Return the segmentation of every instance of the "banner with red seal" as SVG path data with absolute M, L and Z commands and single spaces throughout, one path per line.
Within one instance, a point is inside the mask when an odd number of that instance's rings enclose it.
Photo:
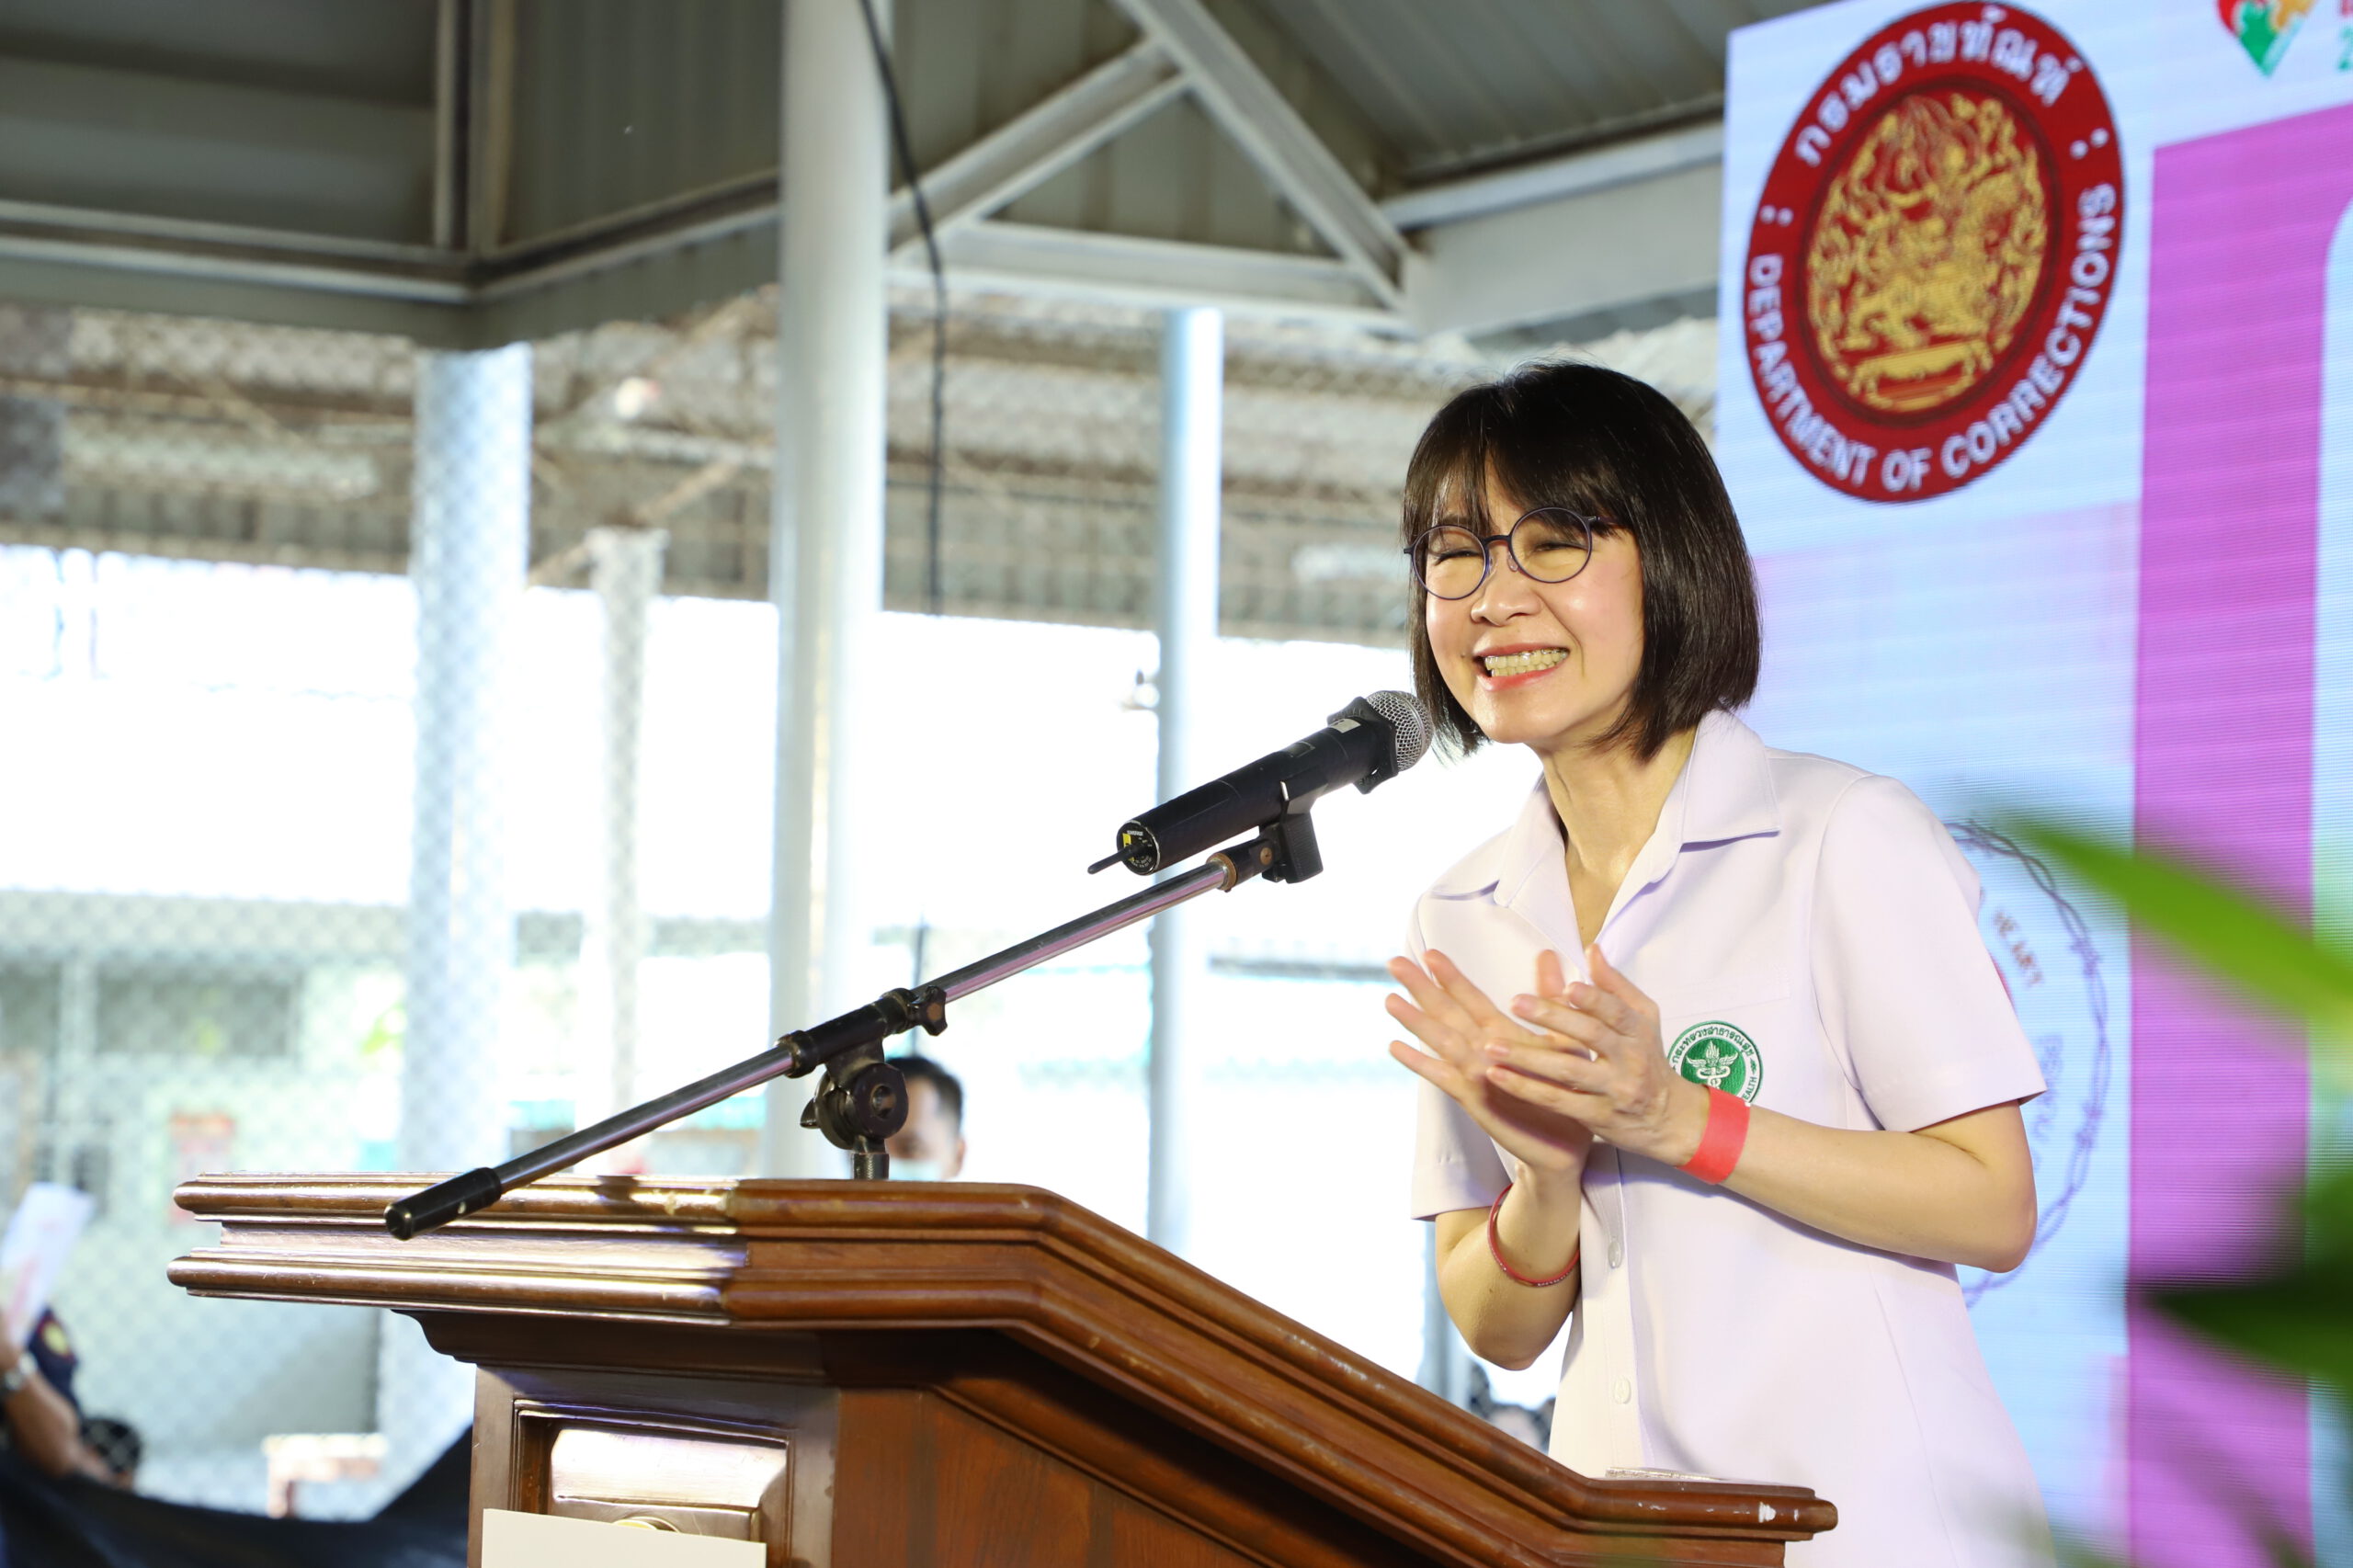
M 1867 501 L 1907 503 L 1955 491 L 2000 465 L 2043 425 L 2075 380 L 2107 314 L 2123 230 L 2124 181 L 2111 106 L 2086 62 L 2053 25 L 2017 6 L 1947 3 L 1896 18 L 1852 51 L 1811 96 L 1771 166 L 1751 229 L 1740 301 L 1747 360 L 1766 415 L 1789 452 L 1827 485 Z

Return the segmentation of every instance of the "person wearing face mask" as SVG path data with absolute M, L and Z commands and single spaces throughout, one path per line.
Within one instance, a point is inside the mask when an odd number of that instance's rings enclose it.
M 962 1167 L 967 1149 L 961 1128 L 963 1092 L 960 1080 L 938 1062 L 915 1053 L 891 1059 L 907 1082 L 908 1117 L 902 1130 L 885 1142 L 892 1179 L 932 1181 L 955 1180 Z
M 1838 1506 L 1837 1528 L 1787 1552 L 1794 1568 L 2010 1568 L 2052 1561 L 2035 1478 L 1975 1344 L 1955 1268 L 2013 1269 L 2030 1247 L 2039 1217 L 2020 1105 L 2046 1086 L 1976 928 L 1977 881 L 1938 818 L 1903 783 L 1828 759 L 1772 749 L 1737 717 L 1757 681 L 1760 637 L 1753 569 L 1733 507 L 1703 441 L 1673 403 L 1642 382 L 1591 365 L 1542 363 L 1460 394 L 1430 422 L 1410 463 L 1404 504 L 1416 682 L 1446 746 L 1524 745 L 1541 772 L 1518 819 L 1445 873 L 1418 901 L 1388 1011 L 1414 1040 L 1389 1048 L 1422 1082 L 1412 1209 L 1438 1225 L 1440 1295 L 1472 1350 L 1514 1369 L 1530 1365 L 1568 1328 L 1549 1451 L 1584 1474 L 1644 1471 L 1807 1485 Z

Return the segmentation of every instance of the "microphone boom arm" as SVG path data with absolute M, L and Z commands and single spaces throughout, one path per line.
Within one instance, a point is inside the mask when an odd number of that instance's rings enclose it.
M 934 1036 L 946 1028 L 945 1006 L 1060 955 L 1213 891 L 1230 891 L 1256 877 L 1294 883 L 1320 872 L 1321 861 L 1311 822 L 1303 811 L 1211 856 L 1199 866 L 914 988 L 900 988 L 830 1020 L 785 1035 L 768 1050 L 496 1165 L 462 1173 L 388 1205 L 383 1218 L 390 1233 L 404 1241 L 493 1204 L 507 1192 L 779 1076 L 799 1078 L 823 1067 L 827 1077 L 801 1119 L 852 1153 L 854 1177 L 879 1180 L 889 1174 L 883 1142 L 904 1123 L 907 1098 L 901 1074 L 882 1058 L 882 1044 L 893 1036 L 919 1027 Z

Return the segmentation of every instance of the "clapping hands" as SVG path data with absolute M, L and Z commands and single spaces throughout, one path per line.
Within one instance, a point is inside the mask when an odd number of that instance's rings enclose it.
M 1594 983 L 1568 983 L 1558 953 L 1546 951 L 1537 960 L 1533 992 L 1510 999 L 1508 1014 L 1485 995 L 1441 951 L 1428 950 L 1421 966 L 1399 957 L 1387 967 L 1408 994 L 1389 996 L 1386 1008 L 1426 1049 L 1392 1041 L 1391 1055 L 1455 1100 L 1501 1146 L 1532 1171 L 1559 1176 L 1580 1175 L 1594 1138 L 1677 1165 L 1691 1157 L 1706 1119 L 1706 1092 L 1682 1079 L 1666 1062 L 1655 1005 L 1593 946 L 1586 950 Z

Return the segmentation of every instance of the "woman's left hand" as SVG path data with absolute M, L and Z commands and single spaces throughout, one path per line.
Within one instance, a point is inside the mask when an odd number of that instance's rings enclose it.
M 1512 998 L 1508 1010 L 1524 1023 L 1559 1038 L 1554 1044 L 1530 1047 L 1489 1040 L 1483 1048 L 1489 1060 L 1488 1079 L 1497 1089 L 1537 1107 L 1571 1117 L 1614 1146 L 1679 1166 L 1696 1154 L 1709 1112 L 1706 1090 L 1684 1079 L 1667 1064 L 1656 1006 L 1633 983 L 1609 964 L 1597 944 L 1586 950 L 1592 984 L 1558 985 L 1558 956 L 1545 953 L 1539 964 L 1554 966 L 1541 985 L 1567 1002 L 1524 994 Z

